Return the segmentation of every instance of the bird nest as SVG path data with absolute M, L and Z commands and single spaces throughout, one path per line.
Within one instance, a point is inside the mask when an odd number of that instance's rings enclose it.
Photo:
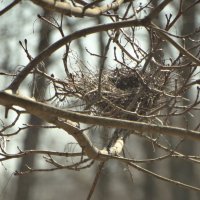
M 77 74 L 67 82 L 67 91 L 74 94 L 85 103 L 85 110 L 89 110 L 93 112 L 93 114 L 97 115 L 136 120 L 142 115 L 144 116 L 151 112 L 151 110 L 158 106 L 158 101 L 162 95 L 162 90 L 164 78 L 160 73 L 146 73 L 141 76 L 141 72 L 139 70 L 127 68 L 117 68 L 114 70 L 105 70 L 101 77 L 101 83 L 99 80 L 99 76 L 92 74 Z

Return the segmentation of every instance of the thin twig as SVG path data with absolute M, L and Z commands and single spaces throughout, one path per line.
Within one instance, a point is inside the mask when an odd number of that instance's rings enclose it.
M 98 171 L 97 172 L 94 180 L 91 188 L 90 189 L 89 193 L 87 197 L 87 200 L 90 200 L 92 196 L 92 194 L 93 194 L 98 181 L 103 168 L 103 167 L 105 163 L 106 162 L 101 162 L 98 167 Z
M 186 184 L 179 181 L 178 181 L 164 177 L 153 172 L 141 167 L 140 166 L 133 163 L 128 162 L 130 163 L 127 164 L 138 170 L 154 177 L 163 181 L 174 184 L 177 186 L 182 187 L 188 189 L 194 190 L 195 191 L 200 192 L 200 188 Z

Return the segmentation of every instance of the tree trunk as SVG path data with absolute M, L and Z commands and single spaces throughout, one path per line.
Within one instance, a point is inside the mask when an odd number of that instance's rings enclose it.
M 31 199 L 30 195 L 31 193 L 31 189 L 34 185 L 35 181 L 35 177 L 34 174 L 29 174 L 25 176 L 19 176 L 17 183 L 17 187 L 16 191 L 15 200 L 26 200 Z M 39 138 L 39 134 L 40 130 L 39 128 L 30 128 L 29 130 L 28 128 L 24 141 L 24 149 L 36 149 Z M 50 26 L 42 22 L 39 34 L 39 40 L 38 52 L 39 52 L 49 45 L 50 31 L 51 31 Z M 44 81 L 46 81 L 42 78 L 38 78 L 35 82 L 35 90 L 33 95 L 35 99 L 42 99 L 42 98 L 45 94 L 45 90 Z M 25 170 L 26 166 L 27 165 L 32 167 L 35 163 L 35 155 L 31 156 L 23 157 L 21 162 L 19 165 L 19 171 L 21 171 Z M 28 124 L 35 125 L 41 125 L 42 121 L 38 118 L 32 115 L 31 115 L 28 121 Z M 46 60 L 45 64 L 46 68 L 49 64 Z M 44 11 L 44 15 L 47 16 L 48 12 Z
M 195 185 L 195 181 L 194 166 L 191 162 L 184 162 L 184 164 L 180 165 L 180 161 L 174 159 L 171 163 L 171 174 L 172 178 L 175 178 L 185 183 Z M 190 33 L 195 30 L 195 16 L 196 14 L 195 9 L 191 9 L 190 12 L 185 13 L 182 18 L 183 24 L 181 32 L 181 35 L 186 35 Z M 188 199 L 192 200 L 195 198 L 192 198 L 191 193 L 186 189 L 177 189 L 177 187 L 173 187 L 172 191 L 172 195 L 175 199 L 188 200 Z M 187 140 L 183 144 L 177 149 L 187 155 L 194 155 L 195 149 L 195 143 L 192 141 Z M 185 128 L 194 128 L 194 118 L 193 118 L 188 114 L 184 116 L 183 116 L 181 120 L 182 120 L 180 125 Z M 190 73 L 191 69 L 188 68 L 187 70 L 185 69 L 181 72 L 184 79 L 188 79 L 187 78 Z M 186 99 L 191 100 L 192 96 L 192 92 L 191 90 L 186 92 L 185 97 Z M 184 1 L 183 8 L 184 9 L 194 2 L 196 2 L 193 0 L 191 1 Z M 191 43 L 187 39 L 184 43 L 185 48 L 188 49 L 191 47 Z

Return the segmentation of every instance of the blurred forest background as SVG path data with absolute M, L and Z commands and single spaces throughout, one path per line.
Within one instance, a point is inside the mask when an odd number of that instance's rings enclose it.
M 0 163 L 0 199 L 5 200 L 33 200 L 40 199 L 44 200 L 63 199 L 71 199 L 75 200 L 86 199 L 87 196 L 98 168 L 97 164 L 80 171 L 71 171 L 66 169 L 46 172 L 40 172 L 32 173 L 21 176 L 14 176 L 15 169 L 22 172 L 26 164 L 36 167 L 41 166 L 45 167 L 46 163 L 38 156 L 28 156 L 20 159 L 16 159 Z M 13 79 L 12 75 L 13 71 L 17 72 L 27 64 L 29 60 L 18 42 L 27 39 L 27 44 L 29 51 L 34 58 L 41 50 L 48 46 L 61 37 L 59 31 L 37 17 L 37 15 L 44 16 L 51 21 L 55 20 L 60 24 L 60 15 L 43 9 L 27 1 L 23 1 L 1 17 L 0 24 L 0 70 L 7 72 L 11 76 L 0 75 L 0 89 L 4 89 Z M 103 199 L 114 200 L 149 200 L 158 199 L 167 200 L 171 199 L 182 200 L 199 200 L 199 193 L 188 189 L 178 187 L 169 183 L 163 182 L 133 169 L 129 170 L 128 166 L 116 161 L 110 161 L 104 165 L 92 199 L 97 200 Z M 75 141 L 71 136 L 67 136 L 63 131 L 55 135 L 54 128 L 48 129 L 39 128 L 34 126 L 13 137 L 16 139 L 8 142 L 7 151 L 11 153 L 17 151 L 17 146 L 21 149 L 49 149 L 57 151 L 61 151 L 70 150 L 74 151 L 79 148 Z M 158 172 L 164 176 L 200 187 L 200 166 L 184 160 L 174 158 L 173 160 L 163 160 L 151 163 L 152 162 L 142 164 L 142 166 L 149 170 Z M 97 54 L 102 55 L 108 40 L 102 32 L 76 41 L 71 48 L 73 49 L 74 58 L 71 62 L 76 63 L 78 57 L 80 66 L 84 61 L 88 63 L 93 71 L 97 70 L 101 60 L 86 51 L 88 49 Z M 199 26 L 200 14 L 200 3 L 199 3 L 178 20 L 172 31 L 176 34 L 185 35 L 189 34 Z M 160 152 L 156 149 L 153 144 L 148 142 L 141 137 L 134 135 L 128 142 L 127 146 L 134 147 L 132 152 L 128 152 L 136 158 L 151 158 Z M 77 19 L 73 17 L 67 17 L 63 19 L 63 29 L 66 35 L 78 29 L 97 24 L 105 23 L 101 17 Z M 21 88 L 25 96 L 30 96 L 31 88 L 36 87 L 34 95 L 37 99 L 51 92 L 46 90 L 45 81 L 39 77 L 35 83 L 31 77 L 25 80 L 25 86 Z M 56 74 L 60 77 L 64 78 L 65 74 L 63 70 L 61 56 L 63 52 L 63 48 L 52 55 L 50 59 L 44 61 L 46 67 L 50 74 Z M 171 118 L 171 124 L 180 127 L 190 126 L 193 127 L 199 123 L 199 117 L 194 117 L 189 115 L 182 117 Z M 91 138 L 97 144 L 102 144 L 106 139 L 109 129 L 105 128 L 97 128 L 90 131 Z M 198 155 L 200 151 L 200 145 L 196 142 L 187 141 L 184 144 L 182 151 L 189 155 Z M 28 117 L 20 120 L 18 126 L 21 127 L 25 120 L 26 124 L 38 125 L 42 123 L 39 119 L 33 116 Z M 175 15 L 179 7 L 179 1 L 174 1 L 165 9 L 165 13 Z M 148 47 L 148 39 L 142 29 L 138 28 L 137 34 L 144 38 L 144 44 L 139 44 Z M 170 46 L 166 45 L 165 50 L 168 55 L 176 57 L 176 52 Z M 137 9 L 149 1 L 134 0 L 133 5 Z M 164 24 L 164 16 L 158 16 L 154 22 L 162 27 Z M 175 145 L 179 139 L 166 137 L 162 139 Z M 7 0 L 0 0 L 0 10 L 11 2 Z M 190 99 L 194 98 L 192 89 L 186 94 L 186 98 Z M 155 6 L 162 1 L 151 1 L 150 6 Z M 58 102 L 60 108 L 67 103 Z M 189 49 L 190 43 L 183 44 Z M 112 65 L 111 61 L 107 60 L 107 65 Z M 100 139 L 95 135 L 103 135 Z M 0 115 L 4 115 L 3 108 Z M 191 0 L 190 3 L 195 1 Z

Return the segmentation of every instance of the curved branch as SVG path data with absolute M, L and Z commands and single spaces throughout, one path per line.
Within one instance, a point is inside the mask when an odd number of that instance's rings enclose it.
M 51 116 L 46 113 L 41 114 L 41 118 L 42 120 L 44 116 L 44 118 L 45 120 L 56 125 L 57 127 L 62 129 L 64 130 L 74 137 L 82 149 L 89 158 L 94 159 L 98 159 L 103 160 L 103 158 L 98 158 L 99 153 L 99 149 L 93 145 L 88 136 L 81 130 L 80 129 L 73 126 L 64 121 L 64 120 L 58 118 L 60 117 L 53 115 Z
M 29 62 L 29 64 L 18 74 L 14 80 L 7 89 L 11 89 L 14 93 L 18 90 L 19 86 L 21 83 L 26 77 L 30 72 L 33 69 L 41 62 L 57 50 L 68 43 L 72 42 L 72 41 L 77 39 L 94 33 L 106 31 L 110 30 L 134 26 L 147 26 L 149 23 L 149 18 L 145 18 L 141 20 L 130 20 L 117 22 L 105 24 L 101 24 L 96 26 L 90 27 L 85 28 L 81 30 L 79 30 L 69 35 L 64 37 L 48 47 L 42 51 L 39 55 Z

